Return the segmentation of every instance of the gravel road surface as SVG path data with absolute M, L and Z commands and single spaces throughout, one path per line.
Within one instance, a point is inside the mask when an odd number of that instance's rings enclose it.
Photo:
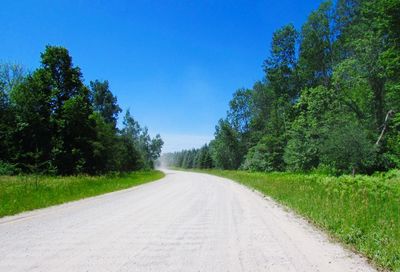
M 134 188 L 0 219 L 0 271 L 41 271 L 45 272 L 58 271 L 152 271 L 156 272 L 173 271 L 308 271 L 374 271 L 364 259 L 348 251 L 311 226 L 304 220 L 286 211 L 274 202 L 230 180 L 203 174 L 166 170 L 167 175 L 164 179 Z

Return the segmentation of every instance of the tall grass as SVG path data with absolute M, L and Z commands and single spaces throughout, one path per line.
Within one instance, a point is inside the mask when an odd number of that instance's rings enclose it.
M 63 203 L 109 192 L 124 189 L 162 178 L 165 175 L 159 171 L 139 171 L 126 174 L 120 174 L 100 176 L 77 176 L 59 177 L 37 176 L 30 175 L 28 176 L 0 176 L 0 217 L 8 215 L 16 214 L 21 212 Z
M 325 229 L 332 235 L 362 253 L 379 266 L 385 268 L 396 271 L 400 271 L 400 171 L 393 171 L 385 175 L 373 176 L 359 176 L 353 177 L 349 176 L 333 177 L 318 174 L 262 173 L 253 173 L 238 171 L 209 170 L 209 173 L 229 178 L 255 189 L 269 196 L 307 218 L 315 224 Z

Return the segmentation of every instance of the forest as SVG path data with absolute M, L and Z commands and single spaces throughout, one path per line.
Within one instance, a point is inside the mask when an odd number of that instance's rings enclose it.
M 185 168 L 204 168 L 237 169 L 266 172 L 279 171 L 304 172 L 317 171 L 332 174 L 370 174 L 400 167 L 400 0 L 338 0 L 323 2 L 317 10 L 313 11 L 300 29 L 296 29 L 293 24 L 285 25 L 274 32 L 267 59 L 263 63 L 265 76 L 250 89 L 238 89 L 230 102 L 226 117 L 220 120 L 216 126 L 214 139 L 201 148 L 166 154 L 162 158 L 169 166 Z
M 28 72 L 23 66 L 11 63 L 0 63 L 0 175 L 12 175 L 21 173 L 46 175 L 105 174 L 153 168 L 155 160 L 159 157 L 163 143 L 159 134 L 151 138 L 146 127 L 141 127 L 128 110 L 124 113 L 122 129 L 117 126 L 118 116 L 122 111 L 110 89 L 109 82 L 96 80 L 90 82 L 89 86 L 85 85 L 81 69 L 73 64 L 71 56 L 66 48 L 55 46 L 46 46 L 45 50 L 41 55 L 41 66 L 32 72 Z

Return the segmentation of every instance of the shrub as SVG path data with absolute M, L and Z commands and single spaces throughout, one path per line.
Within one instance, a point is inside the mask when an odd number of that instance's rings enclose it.
M 13 164 L 8 163 L 6 162 L 0 161 L 0 175 L 14 175 L 19 173 L 19 169 Z

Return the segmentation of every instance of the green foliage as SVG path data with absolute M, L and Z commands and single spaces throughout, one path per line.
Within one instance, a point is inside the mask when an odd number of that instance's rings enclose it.
M 45 162 L 50 160 L 51 156 L 51 144 L 52 140 L 51 115 L 52 110 L 51 105 L 51 89 L 49 86 L 52 78 L 43 70 L 37 70 L 32 75 L 28 75 L 20 85 L 13 89 L 10 95 L 13 106 L 13 110 L 15 115 L 15 127 L 10 127 L 9 131 L 12 136 L 13 141 L 10 148 L 14 149 L 14 154 L 10 155 L 9 161 L 18 165 L 24 171 L 30 172 L 32 168 L 38 161 Z
M 363 66 L 356 59 L 350 58 L 343 61 L 336 66 L 332 77 L 333 87 L 339 94 L 340 103 L 348 108 L 349 112 L 356 114 L 358 120 L 366 124 L 370 129 L 374 128 L 373 109 L 373 92 L 366 78 L 366 73 Z
M 398 170 L 394 170 L 386 174 L 382 174 L 371 177 L 367 176 L 358 176 L 354 177 L 348 176 L 334 177 L 312 174 L 313 175 L 281 173 L 252 173 L 241 171 L 208 170 L 206 172 L 235 180 L 249 187 L 257 190 L 271 197 L 302 215 L 327 231 L 342 242 L 350 245 L 381 267 L 396 271 L 400 268 L 400 174 Z
M 292 23 L 276 31 L 273 35 L 273 40 L 271 46 L 271 55 L 264 63 L 264 70 L 266 73 L 266 77 L 274 92 L 277 97 L 283 97 L 287 100 L 292 101 L 297 97 L 298 93 L 296 78 L 297 80 L 296 70 L 297 66 L 296 51 L 296 42 L 298 38 L 298 34 Z
M 93 152 L 93 171 L 96 173 L 106 173 L 112 171 L 117 171 L 121 170 L 119 159 L 120 159 L 119 148 L 120 147 L 119 136 L 115 133 L 115 129 L 114 125 L 106 122 L 102 116 L 98 112 L 94 112 L 90 117 L 91 121 L 95 124 L 95 128 L 96 134 L 94 138 L 91 143 Z
M 220 120 L 219 125 L 216 127 L 215 138 L 210 144 L 210 148 L 213 160 L 217 168 L 226 169 L 237 169 L 241 165 L 244 155 L 245 151 L 243 145 L 240 141 L 240 135 L 231 125 L 227 120 Z
M 5 64 L 0 66 L 0 160 L 9 165 L 13 165 L 25 173 L 35 173 L 60 174 L 65 175 L 83 173 L 93 174 L 114 171 L 129 171 L 153 167 L 153 163 L 160 154 L 163 142 L 159 134 L 152 140 L 145 129 L 142 129 L 136 121 L 127 113 L 131 121 L 124 122 L 124 127 L 120 133 L 116 126 L 118 114 L 121 110 L 117 103 L 117 99 L 111 92 L 107 81 L 101 82 L 97 80 L 90 83 L 91 91 L 83 82 L 83 78 L 80 68 L 74 65 L 67 49 L 54 46 L 47 46 L 45 51 L 41 55 L 41 67 L 26 76 L 20 66 Z M 131 130 L 138 130 L 134 134 Z
M 8 160 L 12 155 L 16 151 L 13 148 L 13 138 L 12 131 L 15 127 L 15 115 L 13 107 L 10 100 L 10 95 L 13 90 L 18 87 L 23 80 L 25 75 L 23 68 L 19 65 L 5 63 L 7 64 L 0 64 L 0 160 Z
M 83 175 L 77 176 L 56 177 L 31 175 L 11 176 L 0 176 L 0 217 L 19 213 L 25 211 L 46 207 L 66 202 L 103 194 L 109 192 L 125 189 L 162 178 L 165 175 L 159 171 L 137 171 L 137 172 L 121 174 L 112 174 L 92 177 Z M 4 167 L 0 163 L 0 171 Z
M 394 116 L 392 124 L 391 122 L 390 132 L 388 136 L 387 145 L 390 149 L 388 151 L 385 155 L 393 167 L 400 168 L 400 113 L 398 113 Z
M 283 138 L 274 137 L 270 135 L 266 135 L 253 147 L 249 149 L 244 162 L 241 167 L 241 168 L 245 170 L 265 172 L 269 172 L 279 170 L 283 170 L 283 168 L 279 168 L 283 165 L 282 156 L 283 151 L 282 147 L 285 145 L 281 142 Z
M 230 108 L 227 115 L 229 122 L 235 130 L 241 133 L 241 134 L 245 134 L 249 129 L 250 124 L 251 120 L 252 98 L 252 91 L 248 90 L 240 89 L 235 92 L 232 99 L 229 104 Z
M 334 129 L 333 128 L 322 144 L 320 152 L 321 156 L 321 163 L 324 165 L 329 165 L 331 168 L 336 169 L 342 172 L 347 173 L 366 170 L 375 162 L 375 158 L 376 152 L 375 147 L 369 139 L 365 130 L 361 127 L 350 121 L 351 122 L 342 122 L 337 124 Z
M 8 163 L 0 161 L 0 176 L 3 175 L 13 175 L 18 174 L 19 170 L 15 165 Z
M 330 82 L 330 76 L 332 71 L 333 49 L 333 39 L 334 33 L 332 33 L 332 4 L 330 0 L 321 4 L 319 8 L 311 13 L 306 23 L 303 25 L 301 33 L 301 42 L 300 47 L 298 69 L 300 78 L 303 86 L 306 87 L 314 87 L 320 85 L 329 86 Z
M 8 96 L 15 87 L 19 85 L 23 81 L 25 74 L 24 68 L 21 65 L 9 63 L 4 63 L 0 64 L 0 91 L 3 95 Z
M 290 132 L 290 138 L 285 151 L 285 161 L 289 170 L 298 171 L 310 170 L 317 167 L 320 162 L 319 156 L 320 152 L 320 148 L 329 130 L 330 123 L 333 122 L 335 117 L 339 115 L 339 111 L 340 105 L 338 104 L 337 93 L 322 86 L 317 86 L 319 87 L 304 90 L 295 109 L 298 114 L 292 124 Z
M 198 156 L 196 162 L 196 168 L 203 169 L 208 169 L 213 168 L 214 163 L 211 156 L 209 147 L 208 145 L 204 145 L 200 150 L 198 153 Z
M 122 111 L 117 103 L 117 99 L 112 93 L 109 88 L 109 82 L 107 81 L 101 82 L 97 80 L 90 82 L 90 88 L 91 88 L 93 103 L 92 101 L 94 111 L 98 112 L 107 123 L 111 124 L 115 127 L 117 122 L 118 114 Z

